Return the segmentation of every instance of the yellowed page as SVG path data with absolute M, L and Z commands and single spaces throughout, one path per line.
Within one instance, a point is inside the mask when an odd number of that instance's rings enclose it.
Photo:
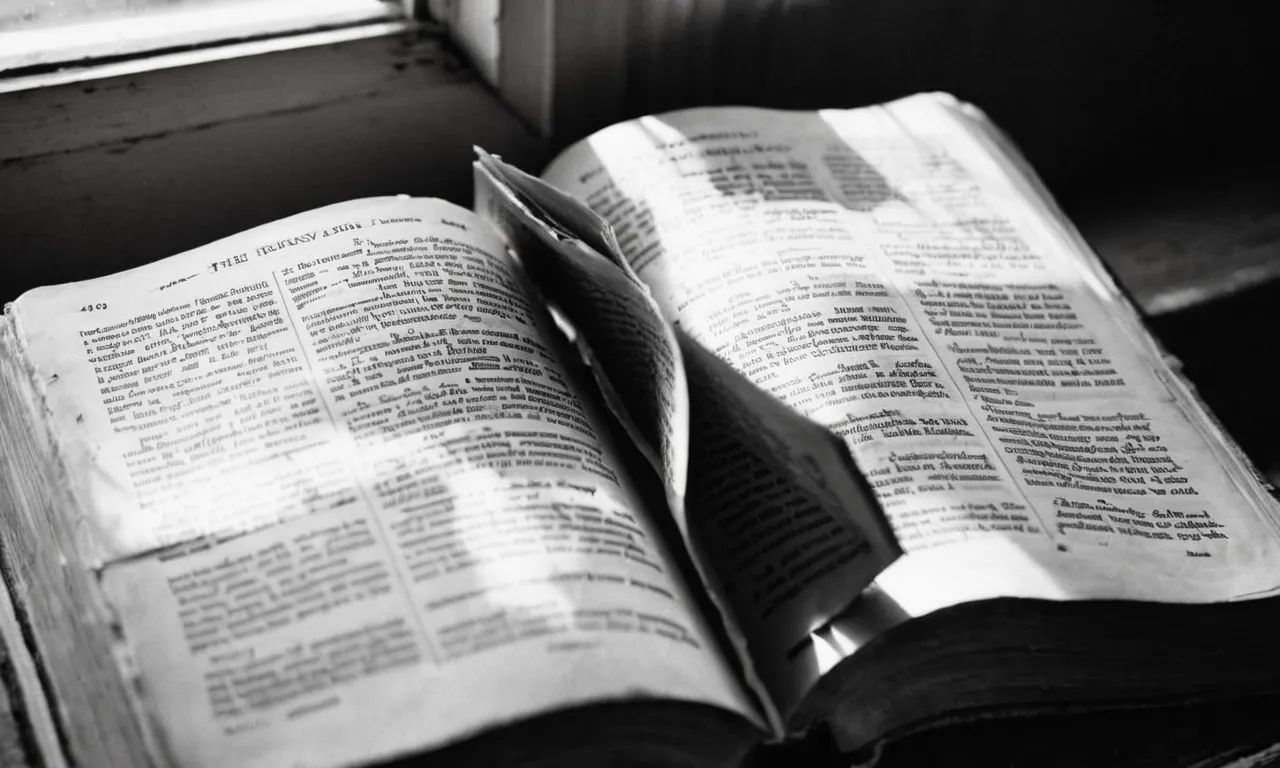
M 736 108 L 694 110 L 644 118 L 607 129 L 562 153 L 543 176 L 610 220 L 623 250 L 668 317 L 759 384 L 844 436 L 889 514 L 908 554 L 877 580 L 908 615 L 983 597 L 1114 598 L 1190 601 L 1231 599 L 1273 591 L 1280 582 L 1280 554 L 1273 508 L 1200 416 L 1117 294 L 1028 186 L 1015 179 L 952 99 L 924 95 L 880 108 L 803 114 Z
M 600 418 L 580 397 L 549 326 L 495 231 L 462 208 L 441 202 L 389 198 L 352 202 L 294 217 L 120 276 L 28 293 L 17 302 L 17 317 L 85 511 L 86 547 L 105 562 L 104 584 L 121 617 L 126 648 L 161 739 L 183 766 L 346 765 L 436 745 L 553 707 L 640 695 L 706 702 L 754 717 L 619 462 Z

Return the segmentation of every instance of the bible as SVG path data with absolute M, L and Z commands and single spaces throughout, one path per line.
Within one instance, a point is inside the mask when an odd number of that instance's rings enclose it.
M 879 106 L 805 113 L 715 106 L 620 122 L 568 147 L 536 178 L 477 148 L 473 210 L 430 198 L 372 197 L 311 210 L 130 271 L 27 292 L 5 307 L 0 337 L 0 545 L 6 589 L 0 607 L 6 693 L 33 765 L 362 766 L 426 758 L 434 765 L 766 765 L 804 759 L 891 765 L 944 736 L 1065 733 L 1087 722 L 1177 746 L 1179 759 L 1223 760 L 1280 740 L 1259 715 L 1280 696 L 1280 667 L 1270 646 L 1280 580 L 1280 509 L 1012 144 L 974 107 L 944 94 L 922 94 Z M 1215 712 L 1239 713 L 1211 739 L 1175 739 Z

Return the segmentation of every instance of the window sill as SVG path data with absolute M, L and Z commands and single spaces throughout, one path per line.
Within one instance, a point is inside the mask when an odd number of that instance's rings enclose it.
M 472 145 L 480 145 L 534 170 L 546 160 L 546 147 L 499 101 L 433 25 L 397 21 L 149 57 L 69 72 L 53 72 L 0 82 L 0 230 L 6 241 L 0 262 L 0 303 L 31 287 L 107 274 L 176 253 L 261 223 L 326 204 L 359 197 L 401 193 L 442 198 L 470 206 Z
M 0 73 L 22 74 L 48 72 L 69 66 L 91 69 L 96 62 L 116 62 L 151 52 L 173 52 L 181 49 L 280 36 L 398 19 L 397 7 L 380 0 L 273 0 L 267 3 L 244 0 L 224 0 L 202 4 L 165 6 L 144 12 L 61 25 L 0 32 Z

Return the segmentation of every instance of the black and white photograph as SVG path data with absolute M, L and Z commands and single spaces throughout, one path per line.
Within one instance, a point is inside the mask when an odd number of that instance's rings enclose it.
M 1280 403 L 1268 337 L 1280 323 L 1280 57 L 1266 4 L 947 0 L 0 0 L 0 768 L 1280 768 Z

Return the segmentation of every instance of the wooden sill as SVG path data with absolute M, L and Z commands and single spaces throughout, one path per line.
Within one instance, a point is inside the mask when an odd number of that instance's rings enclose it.
M 331 31 L 321 40 L 244 44 L 236 57 L 193 52 L 178 65 L 98 73 L 102 76 L 0 92 L 0 303 L 34 286 L 87 278 L 136 266 L 301 210 L 356 197 L 402 193 L 443 198 L 470 207 L 472 145 L 479 144 L 535 171 L 548 159 L 544 144 L 500 103 L 435 27 L 420 25 L 363 36 Z
M 77 66 L 106 58 L 115 60 L 152 51 L 167 50 L 232 41 L 260 38 L 397 18 L 398 7 L 379 0 L 273 0 L 267 3 L 250 0 L 210 0 L 194 5 L 161 6 L 104 16 L 91 16 L 73 23 L 0 32 L 0 72 Z

